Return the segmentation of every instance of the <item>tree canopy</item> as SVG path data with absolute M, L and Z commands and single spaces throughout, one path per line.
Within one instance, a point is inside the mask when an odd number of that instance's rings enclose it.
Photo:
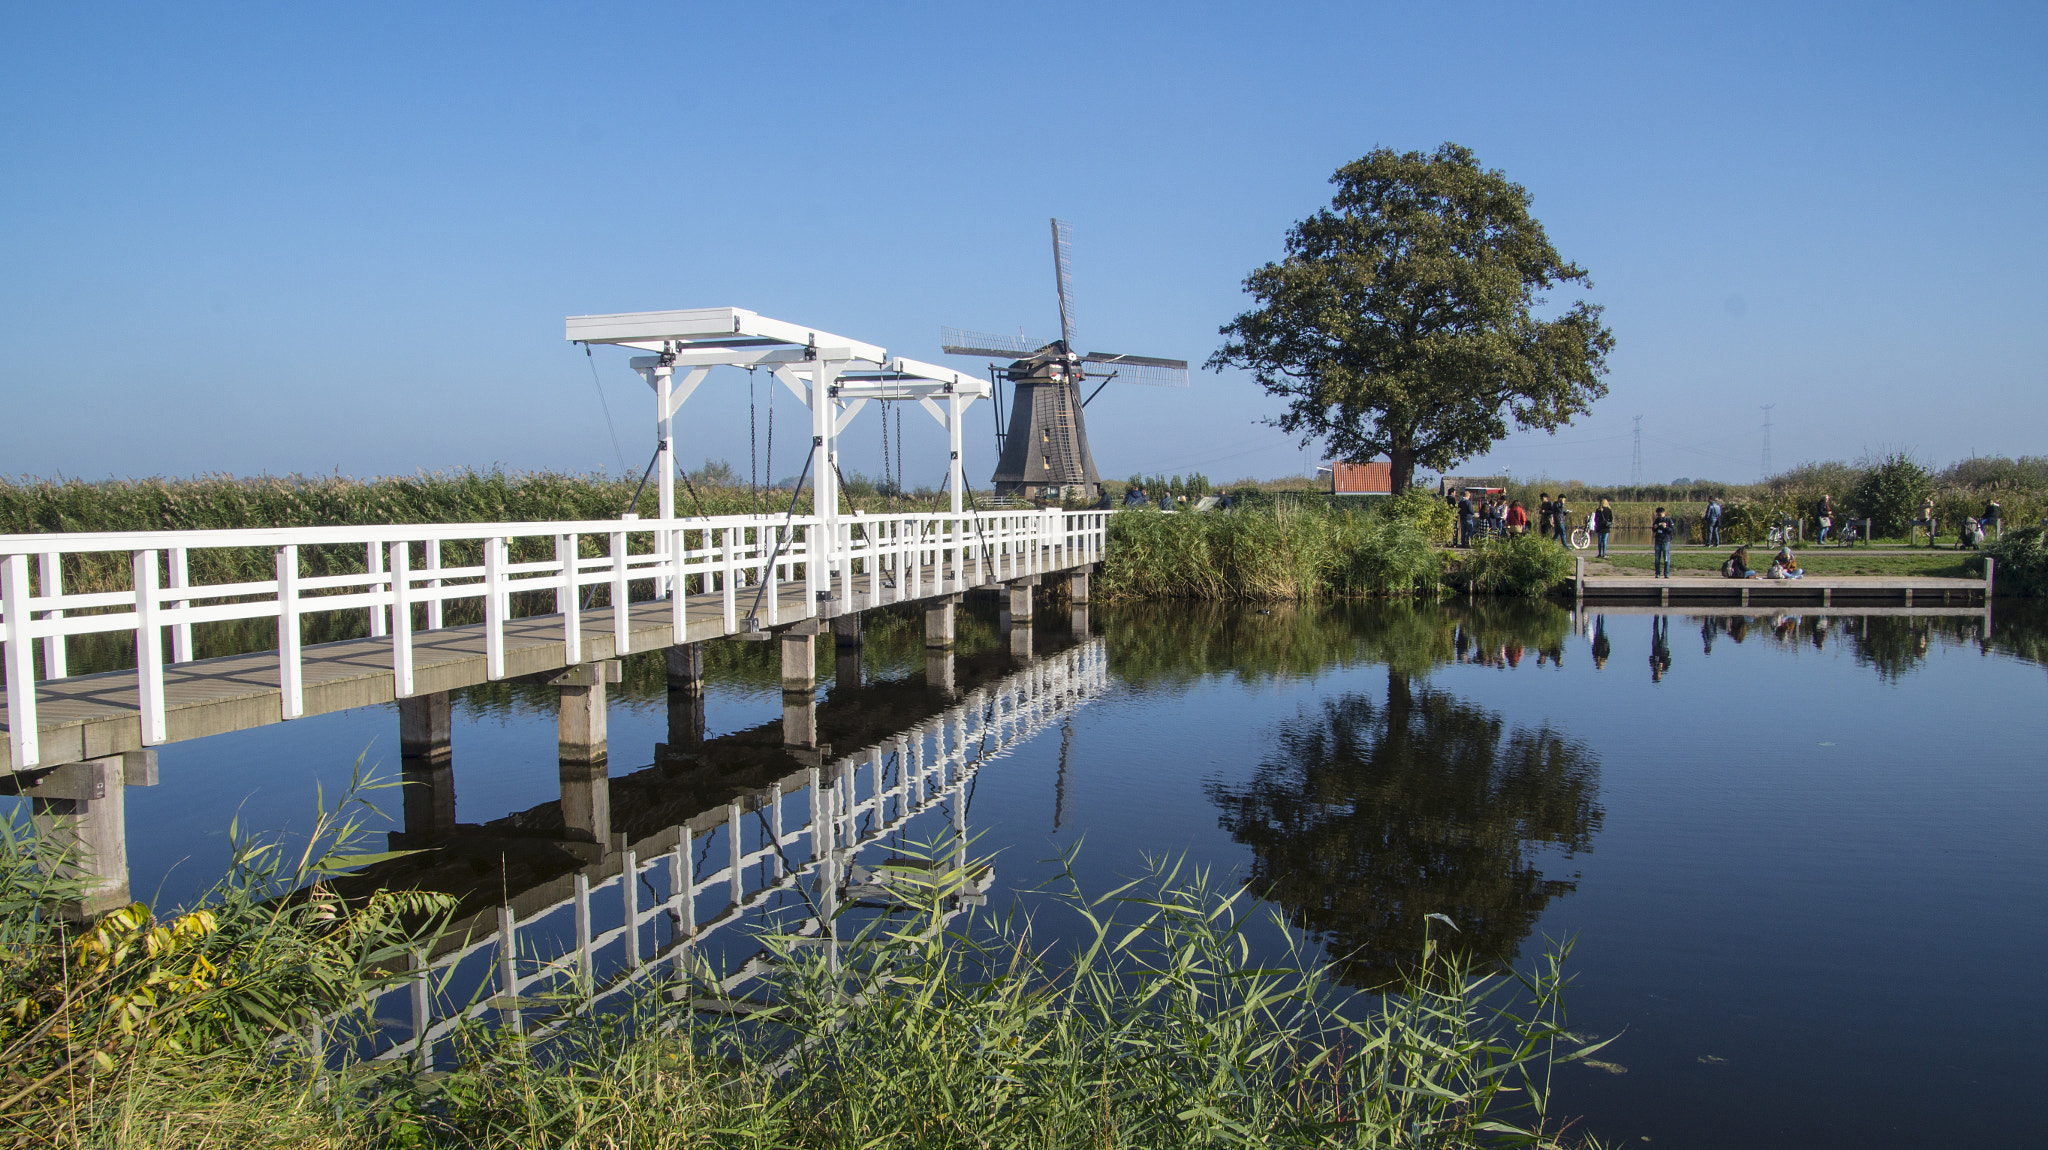
M 1274 424 L 1308 442 L 1321 439 L 1336 457 L 1356 463 L 1387 455 L 1397 491 L 1411 486 L 1416 466 L 1448 470 L 1509 434 L 1509 425 L 1555 431 L 1607 393 L 1601 381 L 1614 340 L 1597 306 L 1578 300 L 1554 319 L 1537 318 L 1544 292 L 1563 282 L 1591 286 L 1587 271 L 1562 259 L 1529 211 L 1530 194 L 1499 171 L 1483 169 L 1470 150 L 1447 142 L 1431 154 L 1378 149 L 1335 172 L 1333 203 L 1289 230 L 1284 261 L 1252 271 L 1243 287 L 1260 304 L 1219 329 L 1227 340 L 1206 366 L 1248 368 L 1266 391 L 1289 402 Z

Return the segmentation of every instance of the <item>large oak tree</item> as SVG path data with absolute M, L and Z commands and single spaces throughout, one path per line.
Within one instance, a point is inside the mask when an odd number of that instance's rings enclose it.
M 1578 300 L 1553 319 L 1538 318 L 1544 292 L 1563 282 L 1591 286 L 1586 270 L 1563 260 L 1529 211 L 1530 194 L 1496 170 L 1485 170 L 1467 148 L 1446 142 L 1431 155 L 1379 149 L 1336 171 L 1333 204 L 1290 229 L 1285 260 L 1251 272 L 1244 289 L 1260 304 L 1219 329 L 1228 340 L 1207 365 L 1247 367 L 1268 393 L 1286 398 L 1289 407 L 1272 423 L 1306 442 L 1321 439 L 1335 457 L 1356 462 L 1389 456 L 1396 491 L 1411 487 L 1416 466 L 1448 470 L 1509 434 L 1508 424 L 1554 431 L 1607 392 L 1601 381 L 1614 337 L 1600 322 L 1601 308 Z

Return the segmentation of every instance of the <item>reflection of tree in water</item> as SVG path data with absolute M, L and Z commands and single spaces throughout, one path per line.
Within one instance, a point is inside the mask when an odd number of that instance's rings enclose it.
M 1586 851 L 1600 824 L 1596 761 L 1584 746 L 1547 728 L 1509 728 L 1500 716 L 1390 669 L 1386 703 L 1351 693 L 1280 727 L 1274 751 L 1245 786 L 1210 785 L 1209 796 L 1222 808 L 1221 825 L 1257 853 L 1252 883 L 1285 909 L 1297 926 L 1317 936 L 1337 960 L 1341 977 L 1360 985 L 1382 985 L 1419 957 L 1429 913 L 1444 913 L 1458 925 L 1457 944 L 1483 957 L 1511 959 L 1550 899 L 1575 887 L 1572 881 L 1546 877 L 1527 857 L 1532 844 Z

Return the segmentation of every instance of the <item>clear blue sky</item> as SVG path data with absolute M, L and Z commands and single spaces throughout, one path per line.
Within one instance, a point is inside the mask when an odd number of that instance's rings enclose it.
M 638 471 L 651 445 L 650 399 L 615 350 L 596 363 L 624 451 L 615 451 L 585 358 L 560 339 L 567 314 L 733 304 L 937 360 L 937 326 L 1055 331 L 1046 217 L 1074 221 L 1082 340 L 1092 348 L 1205 360 L 1250 268 L 1278 256 L 1289 224 L 1328 201 L 1330 172 L 1377 145 L 1423 150 L 1452 139 L 1525 185 L 1559 250 L 1588 268 L 1618 340 L 1608 400 L 1556 437 L 1519 435 L 1473 465 L 1612 482 L 1629 478 L 1631 415 L 1643 414 L 1645 477 L 1755 478 L 1768 402 L 1778 465 L 1902 445 L 1937 463 L 1968 453 L 2048 453 L 2042 353 L 2046 8 L 2018 5 L 1031 5 L 8 5 L 0 47 L 0 473 L 94 477 L 338 470 L 359 476 L 469 465 Z M 1203 470 L 1215 478 L 1299 472 L 1303 453 L 1257 421 L 1275 406 L 1243 375 L 1198 373 L 1189 392 L 1113 386 L 1087 410 L 1103 473 Z M 683 458 L 748 461 L 745 375 L 729 375 L 683 409 Z M 943 473 L 942 435 L 915 417 L 907 480 L 934 484 Z M 847 434 L 850 465 L 874 470 L 880 433 L 866 414 Z M 968 458 L 977 483 L 993 464 L 984 404 Z M 795 472 L 795 435 L 778 436 L 776 473 Z

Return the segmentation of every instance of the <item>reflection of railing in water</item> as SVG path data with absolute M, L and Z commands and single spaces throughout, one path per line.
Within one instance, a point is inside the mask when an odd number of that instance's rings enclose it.
M 811 911 L 794 933 L 831 936 L 824 927 L 863 878 L 854 865 L 859 852 L 903 830 L 910 818 L 948 803 L 957 863 L 964 863 L 966 790 L 980 768 L 1067 714 L 1106 685 L 1108 657 L 1098 638 L 1038 661 L 996 682 L 971 690 L 960 703 L 893 736 L 790 775 L 626 847 L 615 856 L 574 871 L 566 893 L 522 914 L 509 901 L 497 907 L 492 930 L 424 963 L 423 976 L 384 996 L 379 1007 L 401 1006 L 407 1020 L 395 1024 L 407 1037 L 367 1052 L 380 1060 L 414 1056 L 431 1065 L 434 1046 L 465 1021 L 494 1019 L 530 1035 L 544 1033 L 564 1021 L 554 1001 L 546 1002 L 547 1017 L 527 1019 L 520 1009 L 542 995 L 567 994 L 585 1010 L 629 989 L 666 966 L 677 975 L 702 972 L 698 957 L 713 934 L 787 892 L 804 896 Z M 491 969 L 470 981 L 496 993 L 450 1005 L 433 984 L 486 957 Z M 718 977 L 726 993 L 766 970 L 755 957 Z M 550 917 L 567 910 L 574 922 L 567 938 L 543 928 Z M 696 856 L 722 845 L 721 865 L 706 871 Z M 617 887 L 615 910 L 598 899 Z M 617 946 L 617 960 L 606 964 L 600 953 Z M 548 882 L 527 895 L 551 893 Z M 956 895 L 955 913 L 967 903 Z

